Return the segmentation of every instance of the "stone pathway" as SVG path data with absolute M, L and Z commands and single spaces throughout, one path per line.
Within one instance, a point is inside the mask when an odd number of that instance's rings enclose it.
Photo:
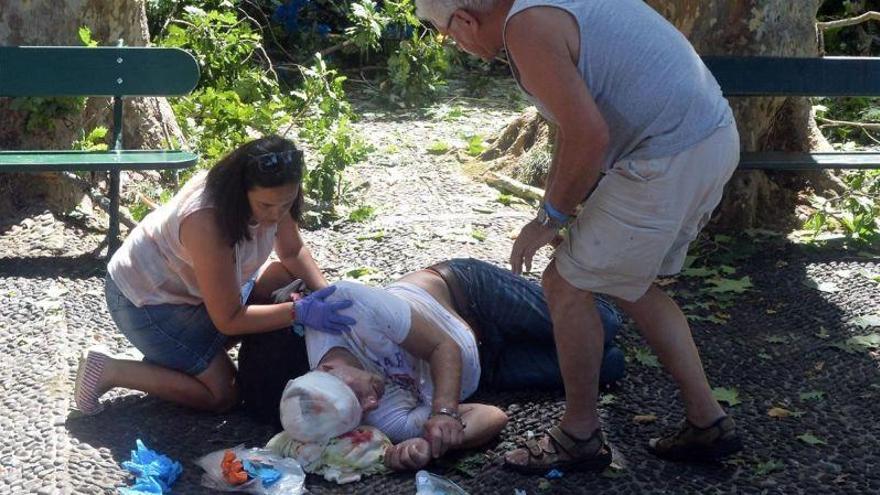
M 472 493 L 514 493 L 515 487 L 533 493 L 880 493 L 880 475 L 875 466 L 880 444 L 875 405 L 880 396 L 880 359 L 876 350 L 844 345 L 854 336 L 875 335 L 880 329 L 862 316 L 880 315 L 880 286 L 861 273 L 880 272 L 880 257 L 833 249 L 811 250 L 771 237 L 754 246 L 752 254 L 737 262 L 735 278 L 749 276 L 754 287 L 736 298 L 723 325 L 697 320 L 693 330 L 713 385 L 737 390 L 739 404 L 730 408 L 742 428 L 748 452 L 722 465 L 698 466 L 662 462 L 645 453 L 645 440 L 676 424 L 682 412 L 673 383 L 640 351 L 645 345 L 634 329 L 624 332 L 621 343 L 629 357 L 628 376 L 618 388 L 603 395 L 601 411 L 607 433 L 616 450 L 616 468 L 601 475 L 569 473 L 555 481 L 510 474 L 500 468 L 498 455 L 529 434 L 553 425 L 563 410 L 561 393 L 526 390 L 511 394 L 484 394 L 480 398 L 505 408 L 512 420 L 497 442 L 431 468 L 454 479 Z M 137 438 L 183 462 L 185 470 L 173 493 L 208 493 L 199 486 L 200 470 L 192 462 L 203 453 L 239 444 L 261 445 L 275 432 L 235 412 L 225 415 L 198 414 L 125 390 L 113 391 L 107 411 L 93 418 L 69 411 L 78 352 L 99 343 L 119 353 L 133 351 L 111 322 L 103 297 L 104 263 L 89 254 L 101 242 L 103 219 L 60 217 L 36 206 L 0 221 L 0 426 L 0 493 L 111 493 L 129 479 L 118 463 L 127 460 Z M 381 283 L 444 258 L 473 255 L 502 265 L 508 256 L 512 234 L 533 215 L 530 207 L 497 203 L 498 192 L 465 176 L 453 153 L 432 156 L 425 149 L 436 140 L 461 148 L 467 134 L 489 135 L 511 117 L 508 87 L 502 86 L 494 96 L 483 101 L 459 98 L 434 111 L 447 119 L 430 118 L 414 112 L 369 113 L 357 126 L 377 149 L 366 162 L 353 169 L 352 184 L 361 187 L 353 207 L 365 204 L 375 208 L 375 216 L 362 223 L 343 222 L 304 235 L 331 280 L 352 276 L 356 268 L 370 283 Z M 307 485 L 315 493 L 414 493 L 412 474 L 372 477 L 358 484 L 338 487 L 310 478 Z M 703 291 L 698 279 L 683 279 L 670 284 L 684 302 L 699 301 Z M 806 279 L 835 283 L 836 292 L 825 292 L 805 286 Z M 793 413 L 780 420 L 767 416 L 773 406 Z M 654 415 L 657 420 L 635 423 L 636 415 Z M 543 252 L 535 272 L 547 264 Z

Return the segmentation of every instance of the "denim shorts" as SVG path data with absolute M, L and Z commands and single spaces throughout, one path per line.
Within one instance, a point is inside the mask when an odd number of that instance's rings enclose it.
M 125 297 L 108 274 L 105 278 L 105 295 L 109 311 L 118 328 L 137 349 L 144 355 L 144 360 L 163 367 L 173 369 L 194 376 L 205 371 L 214 357 L 220 352 L 225 352 L 225 347 L 228 337 L 218 331 L 211 320 L 204 304 L 198 305 L 170 304 L 149 305 L 138 307 Z

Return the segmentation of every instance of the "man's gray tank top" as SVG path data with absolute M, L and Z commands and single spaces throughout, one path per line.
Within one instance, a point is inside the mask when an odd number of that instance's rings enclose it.
M 577 22 L 580 33 L 580 48 L 578 68 L 609 129 L 611 142 L 601 168 L 605 171 L 622 159 L 648 159 L 674 155 L 702 141 L 717 129 L 733 122 L 732 112 L 717 82 L 688 41 L 677 29 L 641 0 L 515 0 L 505 22 L 523 10 L 538 6 L 556 7 L 568 12 Z M 549 121 L 555 120 L 538 101 L 529 94 L 530 99 Z M 514 77 L 519 81 L 519 76 L 511 58 Z

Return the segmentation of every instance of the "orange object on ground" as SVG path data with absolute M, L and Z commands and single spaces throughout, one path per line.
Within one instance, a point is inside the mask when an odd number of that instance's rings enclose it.
M 244 469 L 241 461 L 237 458 L 232 450 L 225 450 L 223 458 L 221 462 L 221 468 L 225 481 L 235 486 L 240 485 L 248 481 L 248 477 L 247 473 Z

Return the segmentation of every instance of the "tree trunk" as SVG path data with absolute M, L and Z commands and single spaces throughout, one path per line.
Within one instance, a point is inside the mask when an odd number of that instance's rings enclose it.
M 121 38 L 126 46 L 146 46 L 149 41 L 144 0 L 68 0 L 61 2 L 49 0 L 38 0 L 24 2 L 0 0 L 0 45 L 42 45 L 81 46 L 77 30 L 86 26 L 92 31 L 92 39 L 104 46 L 113 45 Z M 53 126 L 40 126 L 35 130 L 27 130 L 28 113 L 10 109 L 11 98 L 0 98 L 0 149 L 70 149 L 73 143 L 98 126 L 103 125 L 112 131 L 112 104 L 109 98 L 89 98 L 83 111 L 61 116 L 53 120 Z M 131 149 L 155 149 L 167 147 L 172 143 L 180 145 L 185 142 L 170 107 L 164 98 L 139 98 L 125 100 L 124 147 Z M 77 204 L 84 194 L 80 187 L 56 174 L 0 174 L 0 187 L 5 205 L 0 204 L 0 209 L 14 207 L 19 202 L 43 196 L 54 207 L 69 208 Z M 124 189 L 127 175 L 124 171 L 122 184 Z
M 701 55 L 766 55 L 812 57 L 818 55 L 817 35 L 815 25 L 816 15 L 823 0 L 656 0 L 646 0 L 688 37 Z M 756 226 L 786 226 L 793 222 L 798 192 L 809 186 L 819 189 L 834 187 L 835 183 L 823 172 L 806 173 L 749 171 L 736 172 L 727 188 L 725 197 L 716 215 L 716 225 L 725 228 L 746 228 Z M 744 150 L 813 150 L 830 148 L 815 125 L 809 100 L 802 98 L 731 98 Z M 543 187 L 549 161 L 540 157 L 549 155 L 547 124 L 539 115 L 527 113 L 505 129 L 481 158 L 493 161 L 491 167 L 525 182 Z M 535 168 L 543 167 L 541 177 L 534 177 Z

